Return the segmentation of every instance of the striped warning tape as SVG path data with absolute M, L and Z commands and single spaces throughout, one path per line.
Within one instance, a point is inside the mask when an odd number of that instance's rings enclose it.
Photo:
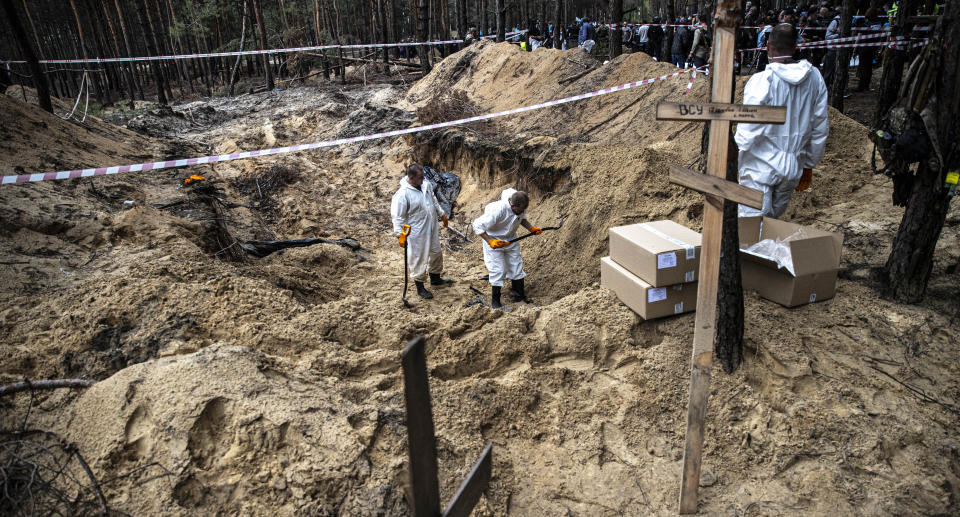
M 925 38 L 910 42 L 906 41 L 886 41 L 867 43 L 837 44 L 821 45 L 798 45 L 797 49 L 810 49 L 814 50 L 821 49 L 851 48 L 868 47 L 887 47 L 892 48 L 905 47 L 914 48 L 923 46 L 929 43 L 929 39 Z M 766 51 L 767 47 L 755 47 L 757 48 L 738 49 L 738 52 L 757 51 Z
M 238 51 L 211 53 L 187 54 L 133 57 L 71 59 L 49 60 L 40 60 L 39 64 L 69 64 L 138 62 L 172 60 L 181 60 L 201 58 L 212 58 L 251 55 L 269 55 L 283 53 L 288 53 L 334 49 L 394 48 L 399 47 L 432 46 L 438 46 L 450 44 L 463 43 L 462 39 L 438 41 L 366 44 L 328 45 L 259 50 Z M 27 61 L 20 60 L 0 61 L 0 63 L 9 64 L 23 64 Z M 527 31 L 509 32 L 505 37 L 510 38 Z M 488 39 L 497 37 L 488 35 L 480 39 Z
M 874 33 L 876 34 L 859 35 L 841 38 L 837 38 L 828 40 L 822 40 L 798 44 L 797 47 L 802 48 L 849 42 L 873 40 L 883 38 L 890 38 L 887 40 L 899 41 L 907 38 L 903 36 L 888 37 L 886 34 L 880 33 Z
M 67 179 L 164 169 L 237 160 L 260 156 L 283 154 L 305 150 L 336 146 L 389 137 L 393 137 L 472 123 L 549 107 L 613 93 L 665 80 L 695 71 L 695 69 L 686 69 L 662 76 L 619 85 L 578 95 L 498 112 L 451 121 L 360 136 L 275 148 L 219 155 L 108 167 L 29 174 L 3 176 L 0 184 L 5 185 L 9 184 Z

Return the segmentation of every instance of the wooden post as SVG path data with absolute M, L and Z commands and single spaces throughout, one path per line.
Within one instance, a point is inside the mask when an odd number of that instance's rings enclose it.
M 404 377 L 409 449 L 410 480 L 413 515 L 417 517 L 433 517 L 440 514 L 440 506 L 435 437 L 424 346 L 426 341 L 420 336 L 410 342 L 401 354 Z
M 686 436 L 685 441 L 679 510 L 683 514 L 696 513 L 707 405 L 712 364 L 713 345 L 715 337 L 717 289 L 719 270 L 722 227 L 723 203 L 720 198 L 708 195 L 705 199 L 701 258 L 692 360 Z M 712 74 L 713 84 L 711 102 L 730 103 L 733 99 L 733 61 L 735 49 L 735 30 L 740 9 L 737 1 L 723 0 L 718 5 L 714 31 L 713 65 Z M 726 180 L 727 141 L 730 125 L 729 120 L 716 120 L 711 123 L 709 153 L 707 159 L 707 174 Z
M 482 453 L 480 458 L 474 466 L 443 513 L 443 517 L 469 517 L 477 501 L 488 486 L 492 468 L 492 444 L 488 444 Z
M 754 123 L 785 123 L 785 109 L 759 106 L 737 106 L 729 104 L 733 100 L 735 36 L 740 7 L 736 0 L 722 0 L 717 8 L 712 64 L 712 103 L 663 103 L 657 106 L 658 119 L 681 120 L 711 120 L 707 163 L 707 173 L 712 179 L 678 168 L 671 169 L 671 181 L 705 192 L 704 217 L 697 305 L 692 355 L 690 389 L 679 508 L 680 514 L 696 513 L 707 407 L 716 331 L 718 286 L 721 248 L 724 198 L 760 209 L 763 200 L 760 193 L 726 180 L 730 121 L 748 121 Z
M 401 354 L 401 359 L 404 375 L 410 467 L 411 505 L 414 517 L 441 517 L 435 436 L 424 347 L 426 341 L 420 335 L 408 344 Z M 492 443 L 486 446 L 478 460 L 443 513 L 442 517 L 469 517 L 476 503 L 489 484 L 492 470 Z

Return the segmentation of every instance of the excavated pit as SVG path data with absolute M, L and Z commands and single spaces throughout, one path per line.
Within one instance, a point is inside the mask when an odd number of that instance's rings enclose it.
M 0 380 L 76 376 L 101 380 L 86 391 L 54 391 L 16 397 L 0 408 L 1 422 L 21 422 L 29 407 L 29 426 L 53 431 L 78 447 L 100 480 L 110 505 L 132 515 L 408 515 L 406 429 L 399 352 L 416 334 L 426 337 L 439 460 L 441 498 L 448 501 L 486 443 L 494 443 L 493 478 L 474 515 L 673 515 L 680 476 L 693 314 L 644 322 L 596 284 L 609 226 L 667 218 L 699 230 L 702 198 L 667 182 L 669 164 L 689 165 L 699 157 L 700 125 L 653 122 L 653 106 L 662 99 L 706 99 L 706 81 L 681 78 L 466 128 L 197 168 L 0 188 L 0 260 L 17 263 L 0 270 Z M 882 264 L 901 213 L 889 207 L 890 181 L 870 175 L 865 128 L 831 111 L 831 138 L 812 190 L 796 195 L 785 218 L 845 232 L 843 269 L 836 299 L 788 310 L 746 292 L 745 363 L 735 375 L 714 372 L 699 510 L 704 514 L 914 515 L 955 514 L 959 511 L 957 304 L 960 216 L 953 208 L 938 247 L 928 301 L 911 307 L 882 300 L 862 273 L 864 264 Z M 634 53 L 601 66 L 579 50 L 522 52 L 511 46 L 479 43 L 451 56 L 408 90 L 395 86 L 308 87 L 204 101 L 136 115 L 142 135 L 94 119 L 81 129 L 8 97 L 0 97 L 3 119 L 18 122 L 0 127 L 0 172 L 58 170 L 281 146 L 423 124 L 422 109 L 452 90 L 471 112 L 493 112 L 665 74 L 675 69 Z M 445 273 L 457 282 L 407 310 L 400 305 L 402 257 L 390 227 L 389 205 L 404 166 L 414 159 L 459 174 L 465 183 L 453 223 L 469 240 L 443 231 Z M 545 226 L 569 217 L 562 230 L 523 242 L 532 305 L 514 304 L 510 315 L 474 303 L 470 286 L 487 293 L 479 241 L 470 235 L 469 222 L 507 186 L 530 189 L 532 222 Z M 263 208 L 229 208 L 229 230 L 240 238 L 356 237 L 366 252 L 325 245 L 293 249 L 242 262 L 224 261 L 208 245 L 209 222 L 187 209 L 183 177 L 201 173 L 232 202 Z M 891 376 L 936 400 L 921 399 Z

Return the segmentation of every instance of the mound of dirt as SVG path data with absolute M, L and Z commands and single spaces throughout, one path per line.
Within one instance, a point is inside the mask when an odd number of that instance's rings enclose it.
M 2 420 L 50 430 L 77 444 L 103 485 L 110 505 L 131 514 L 406 515 L 406 435 L 399 353 L 410 338 L 426 335 L 443 500 L 448 501 L 486 443 L 494 443 L 493 480 L 474 515 L 664 515 L 676 513 L 694 315 L 644 322 L 596 283 L 609 226 L 667 218 L 698 229 L 702 199 L 666 182 L 668 164 L 693 164 L 699 156 L 701 125 L 653 121 L 653 106 L 662 99 L 704 99 L 708 85 L 699 75 L 688 94 L 686 77 L 498 121 L 485 128 L 452 129 L 403 139 L 219 164 L 205 168 L 0 188 L 4 219 L 18 221 L 0 230 L 0 260 L 21 263 L 4 270 L 0 293 L 0 379 L 82 377 L 102 380 L 84 393 L 60 391 L 20 396 L 1 408 Z M 847 234 L 837 298 L 790 310 L 746 293 L 745 364 L 735 375 L 715 374 L 709 412 L 700 511 L 705 514 L 956 514 L 960 498 L 960 457 L 957 452 L 958 402 L 956 263 L 960 260 L 960 214 L 952 210 L 937 255 L 928 302 L 907 307 L 879 299 L 868 271 L 882 262 L 899 214 L 889 207 L 889 180 L 870 176 L 862 126 L 832 112 L 829 148 L 811 191 L 795 196 L 788 217 Z M 672 72 L 674 68 L 634 53 L 600 66 L 579 50 L 522 52 L 509 45 L 479 43 L 449 57 L 407 92 L 393 86 L 302 88 L 193 103 L 141 119 L 149 138 L 111 127 L 124 153 L 189 138 L 222 153 L 284 145 L 407 126 L 420 108 L 455 90 L 481 111 L 510 108 Z M 468 238 L 443 231 L 445 273 L 457 282 L 404 310 L 399 302 L 403 262 L 388 215 L 402 166 L 415 159 L 460 174 L 464 186 L 452 224 Z M 488 293 L 478 242 L 468 224 L 506 185 L 527 188 L 533 196 L 530 219 L 544 226 L 569 216 L 563 230 L 523 241 L 531 304 L 516 304 L 509 315 L 477 303 L 470 286 Z M 69 124 L 61 130 L 34 106 L 0 104 L 24 122 L 2 130 L 35 137 L 66 158 L 99 162 L 108 157 L 83 155 L 81 136 L 89 130 Z M 286 250 L 255 260 L 227 262 L 217 229 L 223 225 L 237 238 L 354 237 L 365 248 L 357 251 L 326 245 Z M 179 181 L 193 171 L 206 175 L 220 206 Z M 25 147 L 23 161 L 47 167 L 37 149 Z M 8 150 L 0 161 L 6 166 L 21 161 Z

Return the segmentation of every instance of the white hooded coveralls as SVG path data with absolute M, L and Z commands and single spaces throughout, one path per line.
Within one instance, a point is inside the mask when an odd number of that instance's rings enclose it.
M 516 232 L 525 217 L 525 212 L 518 215 L 514 213 L 509 204 L 510 197 L 517 191 L 511 188 L 503 191 L 500 200 L 489 204 L 485 207 L 484 214 L 471 223 L 474 231 L 478 236 L 485 232 L 493 239 L 508 241 L 516 237 Z M 489 281 L 492 286 L 502 287 L 505 280 L 517 280 L 525 278 L 526 274 L 523 270 L 523 262 L 520 252 L 519 243 L 514 243 L 502 248 L 494 249 L 486 242 L 482 243 L 484 262 L 489 272 Z
M 739 184 L 763 191 L 763 207 L 761 211 L 742 205 L 738 208 L 740 217 L 762 215 L 778 218 L 784 213 L 802 174 L 802 169 L 815 167 L 823 157 L 829 130 L 827 89 L 819 71 L 805 60 L 795 63 L 770 63 L 765 70 L 752 76 L 744 88 L 744 104 L 782 106 L 787 108 L 786 123 L 781 125 L 738 123 L 735 140 L 739 148 Z
M 417 282 L 425 281 L 429 273 L 438 274 L 442 273 L 442 250 L 440 245 L 438 219 L 441 214 L 445 215 L 435 195 L 435 184 L 425 179 L 419 189 L 411 185 L 405 175 L 400 181 L 400 189 L 392 196 L 391 213 L 394 235 L 402 234 L 402 225 L 407 224 L 411 226 L 406 248 L 410 276 Z

